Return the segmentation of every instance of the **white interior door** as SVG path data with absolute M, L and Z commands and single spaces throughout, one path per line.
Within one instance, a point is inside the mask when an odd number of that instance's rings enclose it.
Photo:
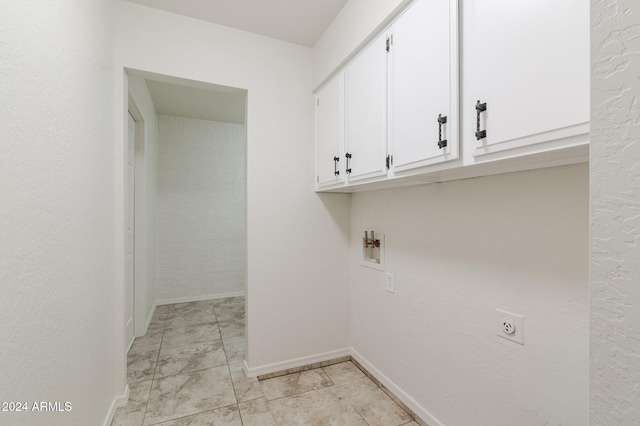
M 125 296 L 125 326 L 126 346 L 128 350 L 133 342 L 134 337 L 134 222 L 135 212 L 134 208 L 135 202 L 135 146 L 136 124 L 130 113 L 128 116 L 128 139 L 127 144 L 128 148 L 127 163 L 127 202 L 126 231 L 127 238 L 126 259 Z

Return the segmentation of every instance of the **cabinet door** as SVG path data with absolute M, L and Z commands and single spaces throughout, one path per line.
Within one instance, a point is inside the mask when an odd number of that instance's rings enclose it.
M 345 70 L 345 156 L 351 156 L 345 164 L 349 182 L 386 175 L 385 158 L 386 154 L 387 104 L 387 65 L 386 34 L 383 34 L 364 50 Z
M 344 180 L 344 160 L 342 155 L 343 151 L 343 74 L 340 73 L 317 93 L 316 102 L 316 154 L 317 186 L 321 188 L 329 186 L 342 184 Z
M 568 146 L 588 142 L 589 100 L 589 2 L 584 0 L 543 0 L 526 2 L 507 0 L 466 0 L 464 4 L 465 57 L 463 62 L 464 86 L 467 93 L 463 107 L 473 117 L 465 131 L 474 141 L 476 157 L 518 148 L 521 154 L 554 148 L 553 143 Z M 486 111 L 480 113 L 480 130 L 486 130 L 486 137 L 477 141 L 475 135 L 477 114 L 475 108 L 476 102 L 486 103 Z
M 389 58 L 389 139 L 395 172 L 411 169 L 458 158 L 457 69 L 457 1 L 443 0 L 418 0 L 396 21 L 391 30 L 391 46 Z

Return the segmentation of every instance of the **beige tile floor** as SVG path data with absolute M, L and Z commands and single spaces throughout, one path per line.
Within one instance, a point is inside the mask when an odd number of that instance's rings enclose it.
M 145 426 L 152 425 L 175 426 L 234 426 L 331 425 L 340 426 L 359 425 L 382 426 L 417 425 L 410 417 L 351 362 L 342 363 L 261 381 L 246 378 L 243 370 L 244 350 L 244 297 L 161 306 L 157 308 L 147 334 L 135 340 L 128 356 L 128 378 L 130 393 L 128 405 L 117 410 L 111 426 Z

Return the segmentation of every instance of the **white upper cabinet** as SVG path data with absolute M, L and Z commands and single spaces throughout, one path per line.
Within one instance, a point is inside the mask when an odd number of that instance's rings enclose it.
M 340 161 L 345 161 L 345 169 L 349 182 L 386 176 L 387 171 L 385 161 L 386 156 L 387 128 L 387 66 L 386 33 L 376 39 L 351 62 L 345 70 L 345 154 Z
M 400 16 L 390 29 L 391 39 L 389 58 L 389 140 L 390 152 L 393 156 L 393 169 L 395 173 L 458 158 L 458 71 L 457 64 L 458 53 L 457 44 L 457 0 L 418 0 Z
M 345 179 L 343 149 L 343 120 L 344 114 L 343 75 L 341 72 L 328 83 L 317 93 L 316 100 L 316 180 L 318 188 L 327 188 L 343 184 Z
M 438 182 L 588 161 L 589 126 L 590 40 L 589 33 L 590 17 L 589 2 L 585 0 L 414 0 L 403 2 L 367 40 L 373 40 L 366 48 L 353 52 L 346 61 L 346 65 L 318 92 L 317 131 L 317 190 L 350 192 L 407 185 L 423 182 Z
M 517 155 L 523 155 L 579 145 L 588 143 L 589 117 L 589 2 L 584 0 L 546 0 L 528 1 L 498 0 L 466 0 L 463 4 L 463 21 L 464 31 L 463 86 L 466 93 L 462 107 L 474 120 L 468 120 L 463 135 L 471 139 L 472 156 L 478 161 Z M 475 110 L 479 100 L 479 111 Z

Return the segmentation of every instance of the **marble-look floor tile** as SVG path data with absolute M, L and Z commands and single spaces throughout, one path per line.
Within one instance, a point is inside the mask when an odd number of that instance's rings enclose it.
M 209 342 L 221 339 L 218 326 L 216 322 L 209 322 L 200 324 L 168 326 L 165 330 L 165 332 L 162 343 L 162 348 L 181 346 L 191 344 Z
M 221 335 L 223 339 L 226 338 L 236 337 L 245 335 L 245 321 L 233 320 L 231 321 L 218 322 L 218 327 L 219 325 Z
M 225 306 L 214 309 L 218 321 L 245 321 L 245 310 L 244 305 L 240 306 Z
M 140 354 L 155 350 L 159 350 L 162 340 L 164 332 L 164 326 L 150 326 L 144 336 L 136 337 L 128 353 L 131 354 Z
M 162 307 L 164 309 L 160 309 L 160 307 L 157 307 L 153 315 L 151 320 L 150 325 L 154 325 L 163 324 L 165 320 L 166 321 L 169 311 L 169 307 L 170 306 L 166 305 Z
M 261 387 L 267 399 L 271 400 L 319 389 L 333 385 L 328 376 L 320 369 L 315 369 L 264 380 L 260 382 Z
M 338 385 L 340 384 L 347 383 L 354 380 L 366 377 L 364 373 L 351 362 L 349 361 L 341 363 L 328 366 L 323 368 L 324 372 L 327 374 L 334 384 Z
M 222 342 L 222 340 L 217 341 L 181 346 L 165 348 L 161 349 L 154 378 L 158 379 L 163 377 L 195 371 L 219 366 L 226 365 L 226 358 Z
M 245 307 L 244 299 L 238 299 L 234 298 L 232 299 L 219 299 L 213 301 L 213 310 L 217 316 L 226 320 L 230 320 L 236 318 L 244 317 L 245 311 Z
M 239 402 L 243 402 L 264 397 L 264 394 L 261 388 L 260 384 L 256 378 L 247 378 L 245 374 L 242 361 L 229 364 L 229 367 L 233 383 L 237 401 Z
M 222 299 L 212 299 L 214 309 L 222 308 L 230 306 L 245 306 L 245 297 L 226 297 Z
M 245 357 L 245 350 L 246 346 L 245 337 L 244 336 L 240 337 L 232 337 L 234 338 L 223 339 L 223 342 L 227 360 L 228 363 L 244 361 Z
M 253 400 L 247 402 L 243 402 L 238 404 L 242 418 L 243 426 L 283 426 L 276 423 L 268 406 L 268 402 L 264 397 L 259 399 Z
M 159 426 L 242 426 L 242 423 L 239 411 L 236 404 L 194 415 L 189 416 L 170 421 L 157 424 Z
M 386 426 L 403 425 L 413 419 L 387 395 L 368 378 L 364 377 L 336 386 L 332 391 L 339 397 L 347 401 L 354 407 L 370 426 Z
M 149 352 L 137 354 L 133 354 L 129 353 L 127 357 L 127 380 L 128 384 L 145 381 L 152 380 L 153 378 L 159 351 L 149 351 Z
M 166 319 L 162 320 L 154 323 L 153 321 L 150 323 L 145 334 L 145 336 L 150 335 L 154 335 L 156 334 L 164 331 L 166 324 Z
M 163 325 L 166 320 L 168 315 L 168 311 L 167 311 L 160 313 L 156 311 L 153 315 L 149 325 Z
M 181 304 L 172 305 L 172 308 L 167 315 L 167 319 L 172 319 L 177 316 L 188 316 L 202 314 L 206 314 L 215 315 L 212 302 L 210 301 L 204 301 L 202 302 L 192 302 Z
M 152 320 L 149 325 L 149 329 L 157 329 L 164 330 L 165 327 L 167 322 L 166 316 L 164 317 L 159 319 L 155 317 Z
M 171 305 L 171 308 L 168 314 L 172 314 L 176 312 L 181 312 L 184 314 L 192 312 L 202 311 L 211 313 L 213 310 L 213 302 L 210 300 L 206 300 L 204 301 L 200 301 L 180 303 Z
M 165 314 L 169 312 L 171 308 L 171 305 L 157 305 L 155 309 L 155 313 L 160 314 Z
M 130 384 L 129 387 L 130 391 L 127 405 L 117 409 L 113 420 L 110 426 L 138 426 L 142 425 L 145 413 L 147 403 L 152 383 L 152 381 L 146 381 Z
M 338 395 L 331 391 L 331 387 L 279 399 L 269 402 L 269 408 L 277 425 L 322 426 L 326 425 L 347 426 L 367 426 L 367 423 L 353 406 Z
M 188 325 L 195 324 L 205 323 L 210 322 L 216 322 L 216 315 L 212 312 L 199 311 L 195 311 L 187 314 L 183 314 L 180 312 L 173 313 L 168 316 L 166 322 L 167 327 Z
M 170 305 L 161 305 L 156 307 L 153 315 L 153 319 L 159 318 L 160 319 L 164 318 L 169 313 L 171 309 Z
M 169 420 L 173 420 L 190 415 L 230 405 L 236 402 L 228 366 L 221 366 L 189 373 L 176 375 L 154 380 L 151 391 L 144 422 L 145 426 Z

